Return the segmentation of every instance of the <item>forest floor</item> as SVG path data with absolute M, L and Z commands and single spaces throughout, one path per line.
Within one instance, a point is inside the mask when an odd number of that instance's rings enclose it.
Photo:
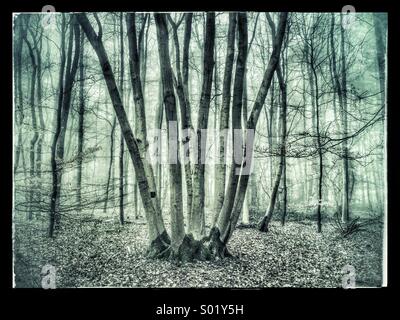
M 358 232 L 347 238 L 339 237 L 333 223 L 325 223 L 321 234 L 317 234 L 315 223 L 309 220 L 299 221 L 289 221 L 283 228 L 279 222 L 272 221 L 269 233 L 262 233 L 254 228 L 237 228 L 227 247 L 234 257 L 218 261 L 211 261 L 177 264 L 169 261 L 149 259 L 145 257 L 147 242 L 147 229 L 143 220 L 121 226 L 114 220 L 108 221 L 100 219 L 76 219 L 64 220 L 64 228 L 60 230 L 55 239 L 48 239 L 45 234 L 46 221 L 33 220 L 29 222 L 24 220 L 15 222 L 15 279 L 17 287 L 40 287 L 42 265 L 50 264 L 56 267 L 56 287 L 244 287 L 248 288 L 273 287 L 342 287 L 342 269 L 347 265 L 354 266 L 356 274 L 356 287 L 380 286 L 382 270 L 382 226 L 378 224 L 369 227 L 368 231 Z

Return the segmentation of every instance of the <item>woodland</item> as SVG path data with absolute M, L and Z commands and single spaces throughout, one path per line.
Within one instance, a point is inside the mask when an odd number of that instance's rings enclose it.
M 380 287 L 383 283 L 386 216 L 386 157 L 387 17 L 386 13 L 210 12 L 101 12 L 83 13 L 13 14 L 13 266 L 15 287 L 43 287 L 44 279 L 53 271 L 55 287 L 345 287 Z

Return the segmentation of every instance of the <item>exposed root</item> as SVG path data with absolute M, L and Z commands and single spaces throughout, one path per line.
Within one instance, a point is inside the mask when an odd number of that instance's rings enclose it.
M 210 236 L 207 240 L 209 241 L 208 248 L 211 254 L 214 258 L 215 259 L 222 259 L 228 257 L 232 257 L 232 256 L 228 251 L 226 247 L 225 243 L 220 240 L 220 232 L 218 228 L 217 227 L 213 227 L 210 232 Z
M 176 253 L 171 251 L 170 259 L 176 261 L 186 262 L 190 262 L 195 260 L 204 261 L 208 260 L 212 260 L 212 256 L 207 247 L 203 245 L 203 241 L 195 240 L 191 234 L 185 236 Z
M 210 235 L 200 240 L 195 240 L 192 234 L 185 235 L 177 251 L 172 249 L 170 245 L 170 240 L 167 233 L 165 232 L 157 238 L 153 240 L 148 250 L 147 255 L 149 258 L 160 259 L 167 259 L 176 262 L 185 262 L 215 260 L 221 259 L 229 257 L 233 257 L 233 255 L 228 251 L 224 242 L 220 240 L 220 232 L 218 228 L 214 227 L 210 232 Z
M 169 256 L 170 252 L 170 239 L 166 231 L 164 231 L 164 232 L 151 242 L 151 243 L 147 251 L 147 257 L 152 258 L 157 258 L 161 259 L 166 258 Z
M 262 220 L 260 222 L 258 226 L 259 231 L 263 232 L 267 232 L 266 233 L 269 231 L 268 224 L 269 224 L 268 217 L 266 216 L 264 216 Z
M 257 228 L 257 224 L 255 223 L 253 223 L 245 224 L 242 223 L 238 225 L 237 224 L 236 229 L 255 229 Z

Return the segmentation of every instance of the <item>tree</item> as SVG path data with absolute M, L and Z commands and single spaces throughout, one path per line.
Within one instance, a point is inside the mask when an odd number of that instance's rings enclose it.
M 151 183 L 148 179 L 145 168 L 150 166 L 143 155 L 143 150 L 144 140 L 139 141 L 134 135 L 127 118 L 126 114 L 116 82 L 115 77 L 102 41 L 101 32 L 97 35 L 85 14 L 81 13 L 76 16 L 95 52 L 98 58 L 111 100 L 128 148 L 134 168 L 139 189 L 145 212 L 149 234 L 149 249 L 148 254 L 151 256 L 161 256 L 169 246 L 170 240 L 165 228 L 160 209 L 155 200 L 155 191 L 151 191 Z M 135 98 L 140 108 L 141 98 L 141 90 L 140 79 L 138 71 L 138 66 L 135 23 L 134 18 L 134 14 L 127 14 L 127 30 L 131 37 L 128 37 L 129 42 L 131 78 L 133 85 Z
M 24 33 L 24 40 L 28 48 L 32 66 L 32 70 L 30 86 L 30 103 L 31 115 L 33 131 L 33 135 L 30 142 L 30 186 L 31 188 L 29 200 L 31 206 L 33 202 L 34 198 L 34 191 L 36 188 L 34 180 L 35 180 L 35 151 L 36 143 L 39 137 L 37 124 L 36 107 L 36 101 L 35 97 L 36 93 L 37 67 L 38 69 L 37 60 L 37 56 L 35 55 L 35 51 L 30 41 L 28 40 L 27 33 Z M 32 219 L 32 208 L 30 208 L 28 216 L 29 220 Z M 35 45 L 36 40 L 36 36 L 31 32 L 32 39 Z M 30 16 L 27 16 L 26 23 L 28 24 Z M 28 25 L 26 26 L 28 29 Z
M 227 254 L 224 244 L 228 238 L 231 226 L 230 225 L 231 213 L 233 208 L 239 177 L 237 170 L 240 170 L 241 162 L 237 161 L 234 155 L 241 146 L 242 142 L 242 133 L 241 129 L 243 96 L 244 76 L 247 54 L 247 37 L 247 16 L 243 13 L 237 13 L 238 37 L 238 54 L 236 64 L 236 66 L 233 93 L 231 122 L 233 153 L 231 163 L 231 167 L 228 178 L 226 195 L 216 224 L 212 229 L 211 234 L 216 238 L 215 245 L 217 246 L 211 248 L 221 257 Z
M 386 45 L 385 41 L 386 29 L 385 17 L 383 14 L 375 13 L 373 15 L 373 20 L 375 36 L 376 46 L 376 56 L 378 68 L 379 79 L 380 93 L 382 107 L 386 105 L 386 99 L 385 94 L 386 84 L 385 86 L 386 78 Z
M 161 213 L 151 200 L 149 189 L 150 184 L 145 172 L 143 159 L 144 149 L 140 150 L 138 142 L 130 128 L 110 64 L 101 39 L 101 34 L 97 36 L 85 14 L 77 14 L 78 19 L 97 55 L 102 69 L 118 120 L 124 133 L 125 141 L 130 152 L 137 176 L 141 178 L 139 183 L 142 199 L 148 218 L 149 233 L 151 241 L 150 246 L 153 250 L 154 255 L 159 256 L 171 255 L 179 259 L 184 260 L 196 258 L 200 259 L 209 258 L 210 254 L 216 257 L 222 257 L 227 254 L 226 244 L 236 225 L 241 209 L 248 180 L 244 174 L 240 176 L 242 183 L 238 192 L 238 199 L 234 199 L 239 179 L 235 170 L 231 170 L 230 175 L 231 181 L 237 181 L 228 190 L 228 197 L 226 197 L 216 226 L 212 228 L 209 237 L 197 240 L 191 235 L 185 235 L 183 225 L 183 217 L 181 205 L 181 176 L 178 162 L 170 163 L 170 175 L 173 185 L 171 193 L 171 203 L 176 211 L 171 213 L 172 222 L 171 239 L 171 247 L 167 247 L 169 243 L 159 238 L 169 238 L 165 230 L 157 235 L 154 231 L 156 216 L 162 221 Z M 172 71 L 168 49 L 168 32 L 165 14 L 155 14 L 159 52 L 163 83 L 164 102 L 167 120 L 174 123 L 177 118 L 175 95 L 172 86 Z M 239 52 L 235 75 L 232 122 L 234 129 L 241 129 L 241 110 L 243 91 L 244 70 L 246 61 L 247 49 L 247 21 L 246 14 L 238 14 L 239 46 Z M 214 14 L 207 14 L 206 37 L 204 51 L 204 73 L 202 93 L 200 101 L 201 108 L 198 129 L 204 128 L 207 122 L 212 76 L 212 67 L 206 63 L 212 61 L 214 40 Z M 275 70 L 278 61 L 286 23 L 287 14 L 283 13 L 280 17 L 277 33 L 277 38 L 271 58 L 250 117 L 247 123 L 247 129 L 254 129 Z M 128 32 L 131 36 L 129 40 L 131 80 L 136 102 L 139 106 L 138 110 L 144 110 L 140 82 L 134 14 L 127 14 L 127 26 Z M 169 140 L 176 142 L 175 149 L 170 146 L 169 151 L 170 160 L 178 158 L 178 137 L 177 128 L 169 128 Z M 201 166 L 198 170 L 199 177 L 196 182 L 202 183 L 201 174 Z M 241 168 L 247 165 L 241 162 L 233 168 Z M 145 121 L 142 121 L 142 135 L 145 129 Z M 203 242 L 209 242 L 208 250 L 204 247 Z M 202 220 L 198 219 L 196 223 Z
M 172 77 L 172 71 L 169 54 L 168 43 L 169 39 L 165 14 L 154 14 L 157 30 L 158 47 L 161 71 L 163 94 L 163 98 L 165 109 L 165 114 L 167 122 L 168 146 L 168 158 L 171 187 L 170 192 L 170 200 L 171 206 L 170 210 L 171 218 L 171 246 L 172 254 L 177 255 L 181 244 L 185 235 L 184 224 L 182 200 L 182 178 L 181 165 L 178 159 L 179 155 L 179 137 L 177 123 L 177 110 Z
M 143 92 L 143 88 L 140 70 L 140 63 L 136 33 L 135 16 L 134 14 L 126 14 L 127 33 L 131 36 L 128 39 L 129 60 L 130 72 L 130 77 L 136 109 L 135 110 L 136 134 L 141 157 L 143 160 L 144 169 L 149 183 L 150 193 L 153 204 L 157 209 L 157 213 L 161 214 L 159 199 L 159 196 L 157 195 L 155 179 L 152 167 L 146 158 L 146 155 L 148 146 L 147 139 L 146 118 Z M 160 220 L 160 228 L 162 227 L 161 222 Z
M 15 104 L 18 111 L 16 124 L 18 133 L 17 138 L 17 142 L 15 150 L 14 174 L 16 174 L 20 162 L 20 158 L 21 152 L 23 155 L 22 130 L 22 126 L 24 118 L 24 105 L 22 87 L 22 51 L 24 40 L 26 37 L 27 28 L 24 25 L 23 16 L 18 16 L 15 18 L 14 31 L 18 36 L 15 41 L 14 48 L 14 52 L 15 92 Z
M 334 86 L 337 92 L 339 101 L 342 135 L 343 139 L 342 148 L 342 175 L 343 179 L 342 186 L 342 195 L 341 218 L 343 223 L 348 223 L 350 214 L 349 205 L 350 195 L 349 191 L 350 187 L 349 176 L 349 159 L 347 141 L 346 137 L 348 134 L 348 129 L 347 116 L 348 112 L 347 103 L 347 85 L 346 74 L 347 70 L 346 63 L 346 56 L 344 40 L 344 29 L 342 23 L 342 15 L 340 20 L 341 24 L 340 32 L 341 36 L 340 46 L 341 48 L 341 76 L 338 75 L 334 39 L 334 33 L 335 19 L 333 13 L 331 16 L 331 22 L 330 39 L 332 51 L 332 70 L 335 82 Z
M 59 228 L 60 220 L 60 200 L 64 152 L 65 135 L 66 133 L 69 113 L 71 104 L 71 99 L 74 80 L 77 70 L 79 57 L 80 43 L 80 30 L 74 16 L 71 17 L 69 24 L 70 24 L 68 48 L 65 56 L 65 39 L 64 35 L 65 25 L 65 18 L 63 14 L 61 45 L 61 62 L 59 78 L 59 90 L 58 107 L 56 121 L 56 131 L 54 135 L 51 153 L 52 175 L 52 188 L 50 210 L 49 236 L 52 237 L 55 229 Z M 73 58 L 72 56 L 73 45 L 75 48 Z M 65 66 L 65 59 L 67 60 Z M 75 39 L 75 45 L 73 44 Z
M 268 226 L 273 214 L 277 197 L 279 186 L 281 182 L 283 175 L 286 169 L 285 160 L 286 162 L 286 150 L 287 116 L 287 96 L 286 83 L 283 76 L 279 62 L 276 68 L 276 72 L 281 92 L 281 101 L 282 103 L 280 109 L 281 133 L 280 154 L 280 158 L 279 167 L 276 176 L 273 188 L 271 194 L 270 201 L 265 215 L 260 222 L 259 227 L 260 231 L 268 232 Z M 271 29 L 271 33 L 274 41 L 276 36 L 275 25 L 272 19 L 268 13 L 266 13 L 267 18 Z M 285 178 L 283 182 L 285 185 Z
M 197 146 L 196 161 L 194 165 L 193 180 L 193 198 L 190 218 L 188 224 L 188 232 L 193 234 L 194 238 L 198 240 L 205 235 L 205 217 L 204 213 L 205 199 L 205 165 L 206 153 L 205 155 L 207 137 L 206 130 L 208 126 L 208 122 L 211 94 L 213 69 L 214 65 L 214 53 L 215 31 L 215 13 L 207 13 L 206 24 L 206 29 L 203 58 L 203 78 L 199 107 L 199 111 L 196 131 L 197 137 Z
M 220 118 L 219 127 L 220 131 L 219 148 L 219 163 L 216 169 L 216 198 L 215 213 L 213 219 L 213 226 L 214 226 L 219 216 L 224 201 L 226 178 L 226 146 L 225 142 L 227 139 L 226 133 L 229 127 L 229 118 L 230 110 L 231 92 L 232 74 L 234 58 L 236 23 L 236 13 L 229 13 L 229 21 L 227 39 L 227 45 L 222 94 L 222 105 L 220 111 Z
M 320 97 L 319 92 L 319 87 L 317 71 L 316 60 L 318 56 L 318 51 L 312 44 L 310 48 L 310 66 L 312 73 L 312 81 L 314 81 L 315 89 L 315 108 L 316 128 L 317 146 L 319 163 L 318 164 L 318 180 L 317 207 L 316 211 L 317 221 L 317 231 L 319 234 L 322 230 L 322 211 L 321 213 L 322 205 L 322 197 L 323 175 L 323 156 L 321 136 L 320 125 L 320 105 L 319 101 Z M 318 24 L 314 24 L 312 28 L 315 30 Z
M 79 85 L 79 114 L 78 137 L 78 163 L 77 186 L 77 202 L 80 210 L 82 206 L 81 200 L 82 196 L 81 192 L 82 186 L 82 170 L 83 156 L 84 134 L 84 128 L 85 106 L 85 98 L 84 94 L 85 82 L 84 52 L 84 39 L 83 35 L 80 39 L 81 43 L 80 44 L 79 67 L 79 76 L 80 80 Z
M 20 15 L 15 19 L 14 56 L 15 124 L 14 139 L 15 213 L 35 217 L 50 213 L 42 197 L 51 194 L 49 236 L 70 232 L 67 228 L 55 233 L 61 222 L 75 221 L 93 223 L 112 220 L 98 214 L 98 210 L 118 216 L 124 232 L 132 226 L 129 220 L 132 214 L 136 219 L 132 223 L 140 226 L 139 207 L 148 228 L 148 256 L 185 261 L 223 258 L 230 255 L 227 248 L 239 221 L 251 228 L 249 213 L 261 220 L 257 228 L 267 232 L 275 218 L 284 225 L 288 219 L 315 217 L 318 232 L 322 231 L 322 218 L 341 214 L 338 224 L 351 227 L 358 216 L 380 212 L 384 205 L 382 166 L 386 75 L 386 38 L 385 18 L 363 13 L 354 23 L 360 29 L 352 33 L 341 25 L 341 15 L 291 13 L 264 14 L 232 13 L 137 13 L 65 14 L 56 17 L 57 31 L 48 33 L 36 15 Z M 152 163 L 154 142 L 159 155 L 168 155 L 170 163 Z M 167 142 L 162 135 L 151 136 L 153 127 L 169 135 Z M 212 139 L 209 128 L 221 131 L 216 141 Z M 220 163 L 208 165 L 216 154 Z M 22 223 L 36 225 L 34 221 L 23 219 Z
M 212 251 L 218 256 L 222 257 L 227 255 L 226 244 L 231 236 L 235 227 L 242 208 L 245 195 L 249 179 L 248 171 L 244 171 L 244 169 L 248 170 L 251 166 L 251 156 L 247 157 L 246 152 L 251 155 L 254 141 L 249 142 L 251 143 L 246 144 L 242 158 L 242 161 L 239 168 L 242 170 L 240 176 L 239 181 L 234 188 L 228 188 L 220 215 L 217 223 L 215 227 L 210 230 L 210 235 L 213 240 L 211 247 Z M 287 21 L 287 13 L 281 13 L 279 19 L 276 40 L 274 44 L 273 49 L 267 68 L 264 73 L 263 80 L 259 89 L 248 120 L 246 126 L 246 130 L 255 130 L 266 97 L 271 84 L 272 78 L 278 63 Z M 242 40 L 247 39 L 244 28 L 245 21 L 245 17 L 241 16 L 241 26 L 238 25 L 241 34 Z M 242 57 L 247 52 L 243 45 L 238 47 L 242 49 Z M 237 173 L 231 171 L 231 180 L 235 179 L 232 175 Z M 239 80 L 236 86 L 239 87 Z M 232 184 L 228 182 L 228 187 Z
M 123 134 L 121 131 L 120 144 L 119 167 L 119 208 L 119 214 L 120 224 L 124 224 L 125 220 L 124 211 L 124 145 L 125 147 L 124 141 Z M 120 26 L 120 83 L 121 97 L 123 100 L 124 94 L 124 47 L 123 24 L 123 13 L 120 13 L 120 22 L 119 20 Z
M 171 16 L 167 15 L 169 21 L 172 27 L 175 50 L 175 63 L 176 75 L 173 74 L 174 85 L 176 89 L 178 97 L 180 110 L 182 135 L 183 135 L 182 144 L 185 159 L 184 163 L 187 200 L 187 213 L 191 222 L 192 216 L 191 212 L 192 208 L 193 188 L 192 173 L 192 169 L 190 153 L 190 143 L 191 131 L 193 128 L 192 124 L 190 103 L 188 86 L 189 74 L 189 48 L 191 36 L 192 22 L 193 13 L 185 13 L 179 21 L 178 23 L 175 23 Z M 183 20 L 184 19 L 185 23 L 183 47 L 182 68 L 180 61 L 180 49 L 178 33 L 178 29 Z
M 385 42 L 387 31 L 387 17 L 383 14 L 378 13 L 374 13 L 373 16 L 374 29 L 375 33 L 376 52 L 376 56 L 378 68 L 379 82 L 380 93 L 382 112 L 382 121 L 383 123 L 386 116 L 387 103 L 386 86 L 386 40 Z M 383 199 L 379 202 L 381 203 L 380 210 L 382 212 L 384 211 L 383 204 Z M 377 191 L 377 195 L 382 197 L 381 192 Z M 382 165 L 383 159 L 379 159 L 379 161 Z
M 106 184 L 105 199 L 104 203 L 103 212 L 106 214 L 110 196 L 110 190 L 112 195 L 111 199 L 114 204 L 115 197 L 114 190 L 115 183 L 114 178 L 114 173 L 115 163 L 114 159 L 115 147 L 115 132 L 117 123 L 116 116 L 113 114 L 112 119 L 110 137 L 110 156 L 108 170 L 107 180 Z M 116 52 L 117 49 L 116 38 L 114 38 L 113 45 L 114 52 L 113 56 L 116 61 Z M 115 17 L 113 17 L 113 34 L 116 35 L 116 24 Z M 102 27 L 99 21 L 99 34 L 103 35 L 102 34 Z M 99 19 L 96 12 L 95 16 L 96 20 L 100 20 Z M 117 65 L 115 60 L 113 65 Z

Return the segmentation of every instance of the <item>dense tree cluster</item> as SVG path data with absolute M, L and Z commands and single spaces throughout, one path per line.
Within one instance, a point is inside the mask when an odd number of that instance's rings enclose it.
M 266 233 L 274 216 L 283 223 L 292 216 L 302 215 L 315 220 L 317 232 L 323 232 L 324 219 L 336 219 L 344 232 L 350 232 L 359 217 L 383 216 L 385 205 L 386 31 L 386 16 L 382 14 L 358 13 L 349 25 L 343 13 L 233 13 L 208 12 L 204 13 L 102 13 L 57 14 L 52 24 L 43 24 L 43 15 L 19 14 L 14 16 L 14 197 L 15 219 L 45 219 L 48 224 L 48 237 L 57 237 L 57 232 L 70 217 L 82 219 L 89 216 L 117 217 L 121 224 L 130 223 L 144 215 L 147 227 L 149 256 L 182 260 L 222 258 L 229 255 L 227 244 L 238 224 L 255 226 Z M 169 161 L 155 163 L 149 155 L 155 145 L 158 159 L 164 157 Z

